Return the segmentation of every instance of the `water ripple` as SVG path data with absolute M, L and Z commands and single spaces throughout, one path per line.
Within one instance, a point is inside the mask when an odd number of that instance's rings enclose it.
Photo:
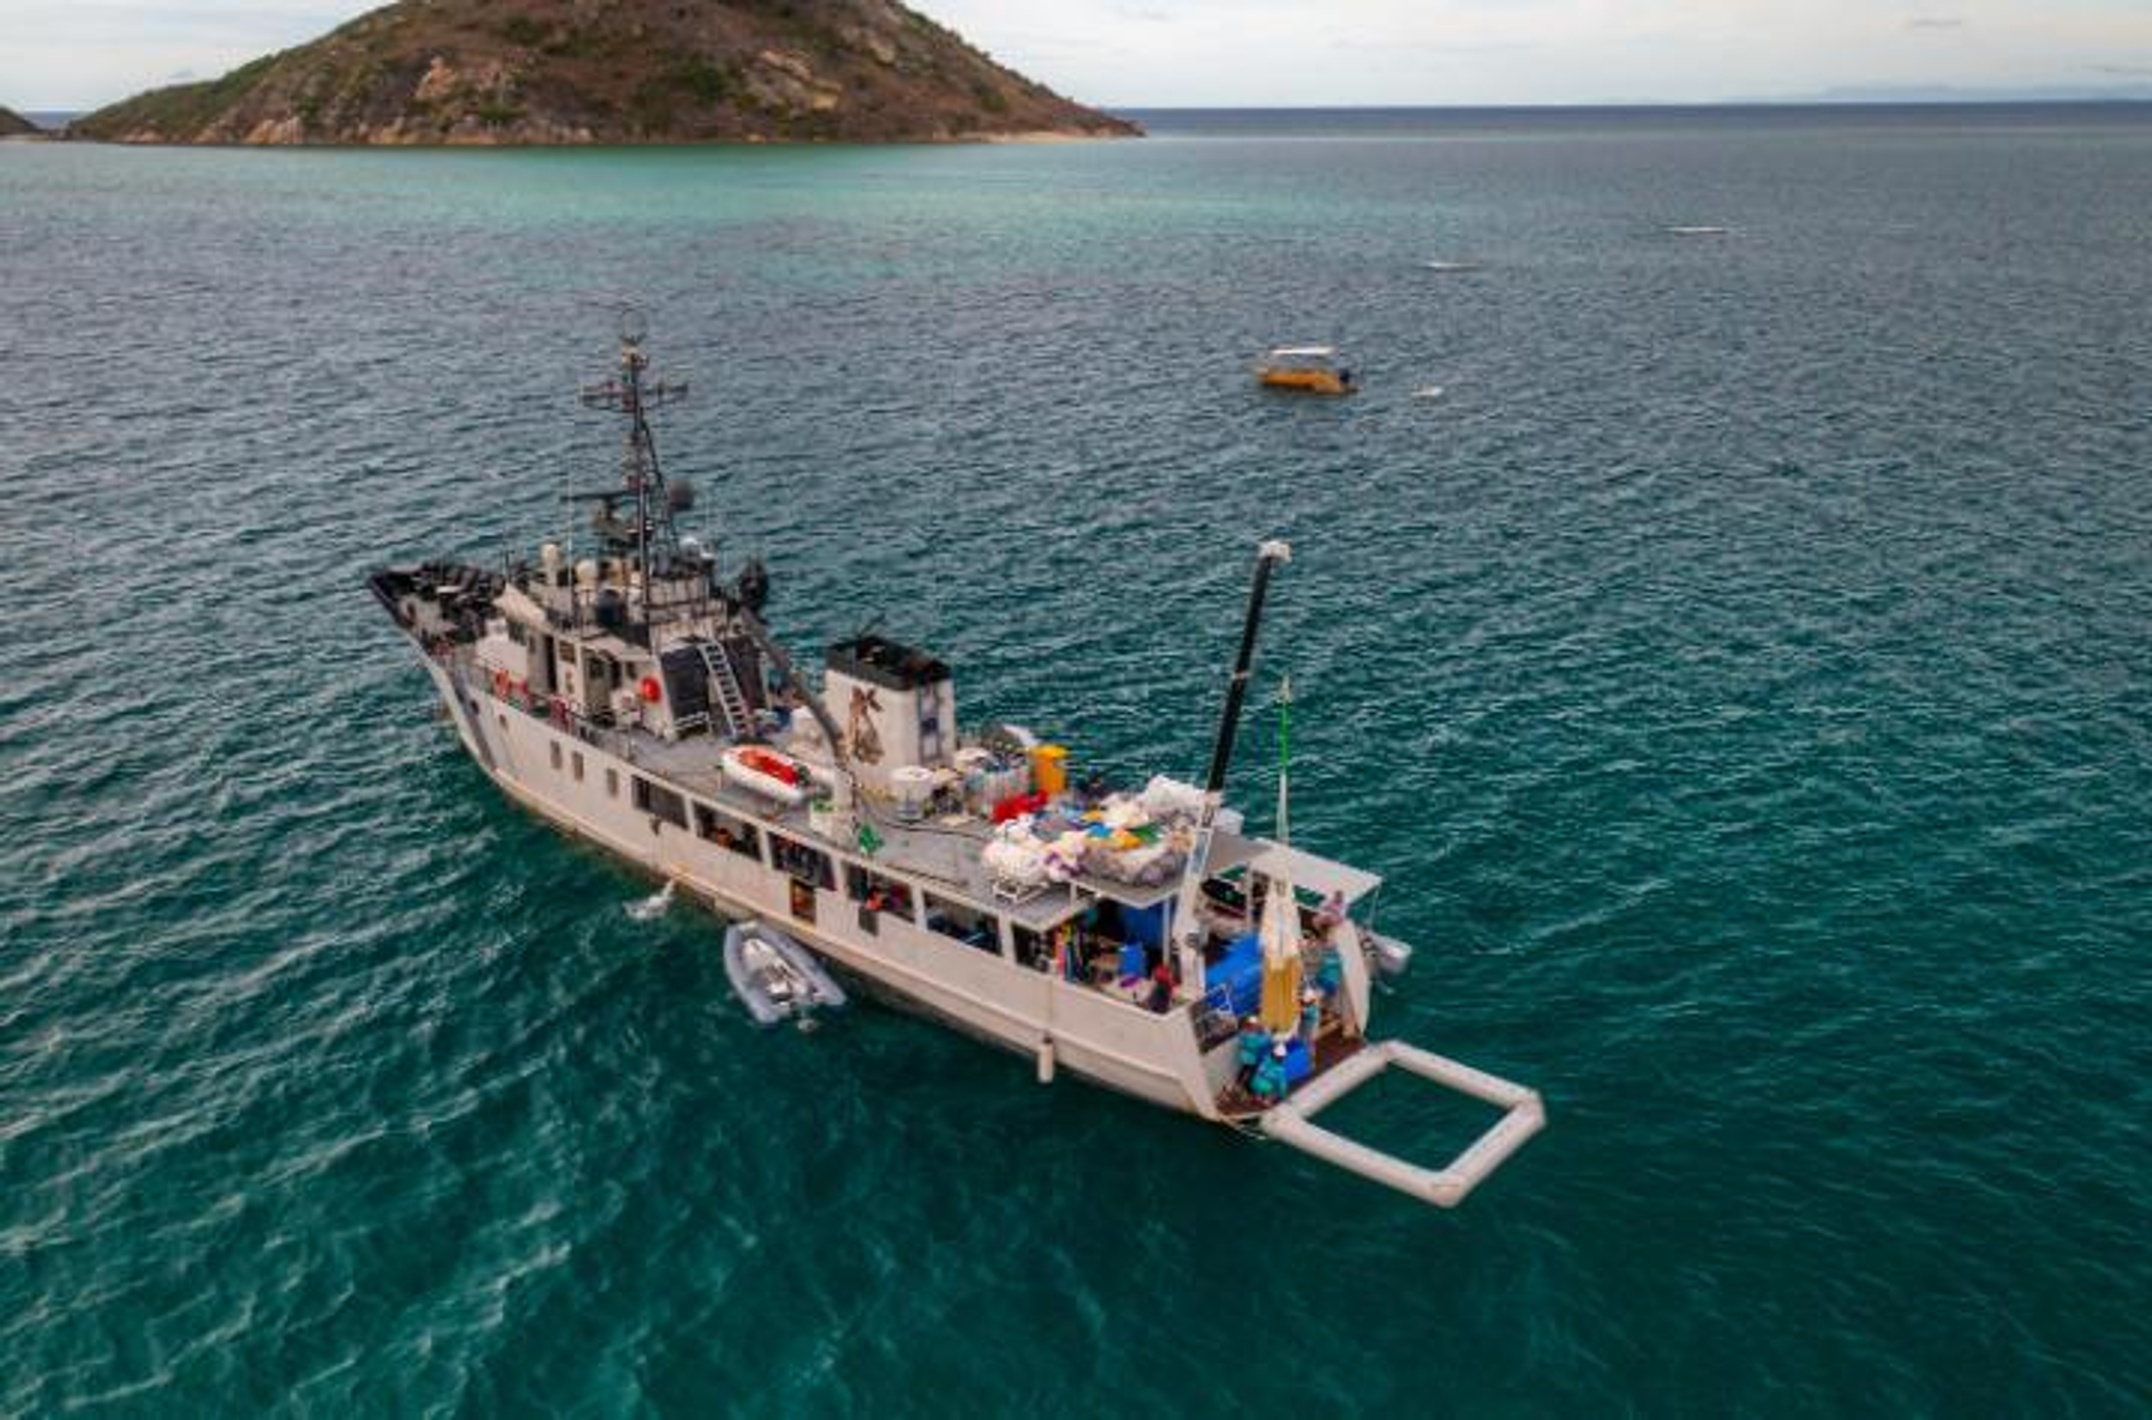
M 2150 125 L 2047 117 L 1470 118 L 1297 137 L 1225 131 L 1072 149 L 464 155 L 0 150 L 0 309 L 12 380 L 0 417 L 0 528 L 16 580 L 0 736 L 0 1408 L 857 1412 L 2137 1413 L 2152 1390 L 2141 1181 L 2152 1165 L 2145 958 L 2152 887 L 2152 496 Z M 650 305 L 664 363 L 696 386 L 664 431 L 722 552 L 771 559 L 779 632 L 806 645 L 881 617 L 957 662 L 968 715 L 1029 722 L 1122 774 L 1200 764 L 1255 536 L 1292 536 L 1263 666 L 1296 675 L 1296 830 L 1389 876 L 1383 922 L 1423 948 L 1414 979 L 1383 997 L 1384 1028 L 1547 1087 L 1556 1125 L 1460 1215 L 1434 1216 L 1295 1157 L 1079 1088 L 1035 1089 L 1024 1064 L 874 1010 L 814 1037 L 753 1032 L 726 998 L 713 918 L 688 909 L 636 924 L 619 907 L 648 890 L 489 793 L 359 583 L 380 559 L 519 549 L 611 453 L 566 396 L 607 361 L 607 294 L 628 281 Z M 1322 406 L 1258 397 L 1246 358 L 1302 335 L 1346 339 L 1368 388 Z M 1423 1152 L 1461 1126 L 1419 1094 L 1356 1097 L 1352 1126 Z M 1250 729 L 1235 795 L 1266 819 L 1268 711 Z M 1478 272 L 1428 280 L 1428 253 L 1468 254 Z M 1735 239 L 1675 242 L 1663 228 L 1710 221 Z

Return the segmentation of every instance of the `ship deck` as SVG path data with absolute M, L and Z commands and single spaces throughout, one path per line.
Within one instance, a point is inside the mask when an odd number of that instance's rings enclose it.
M 1296 1093 L 1331 1069 L 1358 1054 L 1368 1044 L 1363 1036 L 1346 1036 L 1332 1018 L 1314 1044 L 1310 1072 L 1291 1087 Z M 1236 1125 L 1250 1125 L 1258 1122 L 1269 1110 L 1244 1090 L 1236 1081 L 1228 1084 L 1220 1093 L 1218 1101 L 1221 1118 Z
M 992 825 L 972 815 L 946 815 L 912 824 L 900 823 L 884 809 L 863 812 L 883 842 L 874 859 L 887 868 L 1001 914 L 1036 931 L 1054 926 L 1085 904 L 1077 889 L 1144 907 L 1171 896 L 1172 888 L 1134 889 L 1085 876 L 1070 884 L 1050 886 L 1016 899 L 997 894 L 991 873 L 982 864 L 982 851 L 992 836 Z M 823 843 L 804 806 L 786 805 L 749 791 L 725 777 L 717 763 L 718 744 L 706 739 L 668 742 L 649 735 L 631 736 L 631 761 L 731 813 L 758 819 L 812 846 Z
M 1093 873 L 1013 897 L 999 889 L 981 856 L 995 829 L 987 819 L 971 814 L 948 814 L 903 824 L 886 810 L 860 806 L 882 841 L 875 859 L 891 871 L 916 878 L 1037 931 L 1057 924 L 1099 897 L 1139 910 L 1152 908 L 1176 896 L 1178 876 L 1156 886 L 1136 885 Z M 812 827 L 806 807 L 782 804 L 747 790 L 724 776 L 717 761 L 722 744 L 702 737 L 671 742 L 651 735 L 615 732 L 626 759 L 728 812 L 761 820 L 811 846 L 825 841 Z M 1380 886 L 1377 876 L 1263 839 L 1220 830 L 1215 837 L 1208 864 L 1210 876 L 1226 875 L 1255 863 L 1288 857 L 1295 882 L 1322 897 L 1335 890 L 1354 902 Z

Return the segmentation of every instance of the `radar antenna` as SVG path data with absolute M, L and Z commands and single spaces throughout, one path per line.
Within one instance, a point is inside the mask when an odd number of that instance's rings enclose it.
M 687 384 L 646 378 L 650 360 L 641 347 L 647 336 L 647 320 L 639 308 L 631 304 L 622 306 L 618 319 L 619 365 L 616 377 L 581 388 L 580 401 L 585 407 L 615 411 L 628 422 L 620 489 L 570 495 L 574 500 L 598 503 L 592 522 L 608 552 L 616 556 L 633 556 L 636 568 L 647 575 L 668 573 L 680 550 L 673 516 L 692 505 L 692 489 L 684 482 L 666 483 L 648 418 L 649 411 L 677 402 L 687 394 Z M 622 516 L 622 503 L 633 500 L 632 521 Z

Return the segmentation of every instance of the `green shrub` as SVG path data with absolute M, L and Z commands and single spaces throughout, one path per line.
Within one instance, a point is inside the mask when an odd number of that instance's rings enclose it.
M 738 76 L 729 66 L 721 66 L 699 56 L 690 56 L 677 61 L 668 72 L 668 81 L 703 104 L 717 103 L 734 91 Z

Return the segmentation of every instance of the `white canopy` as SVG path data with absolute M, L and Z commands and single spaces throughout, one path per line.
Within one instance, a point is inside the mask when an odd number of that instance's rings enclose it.
M 1356 902 L 1376 890 L 1383 880 L 1377 875 L 1262 838 L 1247 837 L 1222 831 L 1217 834 L 1207 866 L 1207 876 L 1221 876 L 1241 867 L 1254 874 L 1287 877 L 1299 888 L 1313 891 L 1326 898 L 1333 892 L 1342 892 L 1348 903 Z
M 1324 359 L 1334 358 L 1338 353 L 1336 347 L 1328 345 L 1277 346 L 1270 353 L 1271 358 L 1301 358 Z
M 1378 889 L 1382 881 L 1379 876 L 1350 866 L 1314 856 L 1284 845 L 1265 842 L 1249 861 L 1250 872 L 1291 881 L 1296 888 L 1311 891 L 1326 899 L 1334 892 L 1341 893 L 1348 904 L 1357 901 Z

